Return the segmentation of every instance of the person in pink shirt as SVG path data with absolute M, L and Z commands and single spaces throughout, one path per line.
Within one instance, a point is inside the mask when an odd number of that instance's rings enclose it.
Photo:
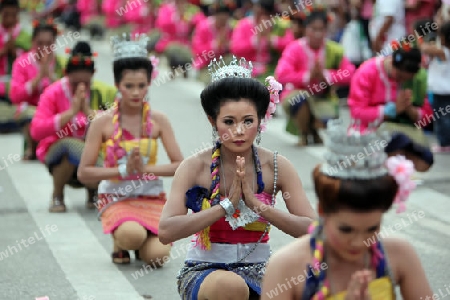
M 103 0 L 102 5 L 102 11 L 105 17 L 105 23 L 106 27 L 110 29 L 115 30 L 120 27 L 123 23 L 124 15 L 128 13 L 129 6 L 125 0 Z
M 393 142 L 389 143 L 386 151 L 392 155 L 402 154 L 413 161 L 417 171 L 424 172 L 428 170 L 433 163 L 432 153 L 429 149 L 427 138 L 424 134 L 420 124 L 427 123 L 432 118 L 433 112 L 427 98 L 427 72 L 421 67 L 422 59 L 420 50 L 413 47 L 408 43 L 401 44 L 396 41 L 392 42 L 393 54 L 388 56 L 372 58 L 361 65 L 352 78 L 348 100 L 351 115 L 353 119 L 360 120 L 359 127 L 363 130 L 371 124 L 377 125 L 384 123 L 383 128 L 394 135 Z
M 434 18 L 437 1 L 435 0 L 406 0 L 405 9 L 406 7 L 405 17 L 406 29 L 408 34 L 414 34 L 414 23 L 419 20 Z
M 102 0 L 71 0 L 71 13 L 75 16 L 75 20 L 79 14 L 79 23 L 80 27 L 89 29 L 91 39 L 101 39 L 104 33 L 103 24 L 105 20 L 102 15 Z M 118 14 L 117 10 L 115 13 Z M 80 29 L 76 29 L 79 31 Z
M 17 115 L 24 114 L 29 116 L 31 120 L 39 101 L 40 95 L 49 85 L 63 76 L 64 61 L 61 57 L 57 57 L 52 49 L 56 44 L 56 38 L 58 34 L 58 29 L 51 19 L 40 22 L 36 20 L 33 24 L 32 41 L 32 50 L 23 54 L 16 59 L 12 67 L 12 73 L 10 95 L 11 102 L 17 107 Z M 30 137 L 29 123 L 24 127 L 25 147 L 24 160 L 36 160 L 36 149 L 37 143 Z
M 124 21 L 132 26 L 132 35 L 139 34 L 147 34 L 155 27 L 155 23 L 157 15 L 157 7 L 154 3 L 154 1 L 145 1 L 135 1 L 136 5 L 125 14 L 123 15 Z
M 4 0 L 0 2 L 0 16 L 1 20 L 0 29 L 0 133 L 18 130 L 23 127 L 26 123 L 30 121 L 30 114 L 25 114 L 16 115 L 17 108 L 11 102 L 9 98 L 11 71 L 11 67 L 15 59 L 23 53 L 27 51 L 31 48 L 31 36 L 21 25 L 19 21 L 20 15 L 20 9 L 18 0 Z
M 276 35 L 275 30 L 280 20 L 273 21 L 271 17 L 276 14 L 275 7 L 275 2 L 272 0 L 262 0 L 254 4 L 253 11 L 253 15 L 240 20 L 234 29 L 231 41 L 231 51 L 233 55 L 243 57 L 247 60 L 251 60 L 253 64 L 253 76 L 262 81 L 266 78 L 267 74 L 272 74 L 276 64 L 272 58 L 272 51 L 279 52 L 279 38 L 274 38 Z
M 305 37 L 290 43 L 284 51 L 275 71 L 275 77 L 284 87 L 281 97 L 285 110 L 289 116 L 286 129 L 289 133 L 300 136 L 298 146 L 304 146 L 310 144 L 309 137 L 313 138 L 314 143 L 323 143 L 317 131 L 322 128 L 328 120 L 339 117 L 339 100 L 336 93 L 336 85 L 348 85 L 355 70 L 355 66 L 344 56 L 344 51 L 341 45 L 326 39 L 328 20 L 327 11 L 323 8 L 315 8 L 310 11 L 305 20 Z
M 92 5 L 92 1 L 88 0 L 77 0 L 76 3 L 76 8 L 80 15 L 80 20 L 82 25 L 85 25 L 91 21 L 93 17 L 97 15 L 98 11 L 97 12 L 97 7 L 96 5 Z
M 87 208 L 95 208 L 94 203 L 98 182 L 82 185 L 78 180 L 76 175 L 84 145 L 84 135 L 89 123 L 102 115 L 97 111 L 101 108 L 105 109 L 108 102 L 112 105 L 116 92 L 115 88 L 91 81 L 95 71 L 95 64 L 90 46 L 85 42 L 78 42 L 73 49 L 66 66 L 66 76 L 52 84 L 43 91 L 31 124 L 31 135 L 33 139 L 39 142 L 36 153 L 39 160 L 46 165 L 53 179 L 53 193 L 49 212 L 66 212 L 66 207 L 64 201 L 64 188 L 66 184 L 76 187 L 86 187 L 88 191 Z M 98 165 L 103 165 L 100 157 Z
M 176 69 L 181 68 L 185 77 L 187 76 L 186 69 L 186 65 L 190 63 L 192 58 L 191 37 L 194 30 L 206 17 L 205 16 L 198 6 L 190 4 L 187 0 L 174 0 L 160 6 L 157 19 L 156 20 L 156 27 L 161 31 L 161 37 L 157 43 L 155 49 L 157 53 L 163 53 L 168 59 L 170 67 L 175 70 Z
M 218 59 L 223 56 L 226 63 L 232 60 L 229 45 L 233 30 L 231 22 L 231 15 L 234 8 L 222 3 L 222 1 L 216 1 L 215 5 L 212 6 L 213 15 L 200 22 L 194 32 L 192 42 L 192 50 L 194 54 L 194 67 L 199 71 L 198 76 L 198 80 L 207 84 L 210 80 L 210 76 L 207 68 L 211 60 L 215 58 Z

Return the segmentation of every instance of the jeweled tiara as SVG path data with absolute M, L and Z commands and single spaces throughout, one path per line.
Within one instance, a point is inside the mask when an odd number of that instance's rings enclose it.
M 125 33 L 121 36 L 115 36 L 111 37 L 111 42 L 113 50 L 114 60 L 115 61 L 125 58 L 138 58 L 136 57 L 148 58 L 147 44 L 150 39 L 144 34 L 129 35 Z
M 221 56 L 218 61 L 214 58 L 208 66 L 208 70 L 211 76 L 212 82 L 225 78 L 233 77 L 242 78 L 251 78 L 253 67 L 251 62 L 246 62 L 245 58 L 241 58 L 239 62 L 234 55 L 231 63 L 227 65 Z
M 388 133 L 378 129 L 380 123 L 373 123 L 365 130 L 361 130 L 360 121 L 352 121 L 349 127 L 344 125 L 342 120 L 329 120 L 327 127 L 324 142 L 327 149 L 325 156 L 326 163 L 322 164 L 321 171 L 325 174 L 334 177 L 345 179 L 370 179 L 385 176 L 388 172 L 385 166 L 387 155 L 384 150 L 390 140 L 390 136 Z

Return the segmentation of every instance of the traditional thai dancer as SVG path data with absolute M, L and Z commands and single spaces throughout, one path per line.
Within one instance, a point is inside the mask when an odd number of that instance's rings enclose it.
M 81 161 L 78 174 L 80 180 L 87 183 L 100 181 L 97 206 L 105 234 L 111 234 L 114 241 L 114 249 L 112 255 L 113 262 L 117 264 L 130 264 L 130 255 L 128 250 L 138 250 L 135 255 L 153 268 L 161 267 L 166 261 L 162 258 L 169 255 L 171 247 L 160 243 L 158 239 L 158 223 L 166 199 L 161 176 L 173 176 L 183 158 L 170 123 L 166 116 L 162 113 L 151 109 L 146 97 L 154 69 L 147 52 L 147 39 L 144 35 L 135 38 L 119 39 L 116 35 L 113 39 L 114 65 L 114 78 L 119 94 L 113 111 L 92 123 L 87 135 L 86 144 Z M 171 163 L 157 166 L 158 139 L 160 139 Z M 96 165 L 97 157 L 101 154 L 105 157 L 104 166 Z
M 223 57 L 225 62 L 230 62 L 232 59 L 229 46 L 233 30 L 233 26 L 231 16 L 234 7 L 233 5 L 222 0 L 218 0 L 211 6 L 213 15 L 200 22 L 194 32 L 192 42 L 192 48 L 194 55 L 194 67 L 199 71 L 198 80 L 208 85 L 210 78 L 207 66 L 213 58 L 220 59 L 218 58 Z
M 93 0 L 95 1 L 87 0 L 77 0 L 75 5 L 77 14 L 79 12 L 80 24 L 83 28 L 88 28 L 90 32 L 91 39 L 102 39 L 104 32 L 103 26 L 104 28 L 105 19 L 102 15 L 102 0 Z M 128 12 L 131 13 L 131 11 Z
M 65 59 L 56 55 L 51 49 L 55 46 L 58 31 L 57 26 L 51 18 L 46 20 L 33 22 L 32 43 L 32 50 L 23 54 L 16 59 L 12 67 L 12 72 L 10 96 L 11 102 L 16 105 L 16 116 L 20 118 L 28 118 L 30 123 L 39 101 L 40 96 L 47 87 L 55 81 L 63 77 L 65 63 Z M 25 145 L 24 148 L 24 160 L 35 160 L 37 143 L 31 137 L 28 123 L 24 128 Z
M 304 146 L 310 144 L 310 137 L 312 136 L 313 143 L 322 143 L 318 130 L 324 127 L 327 121 L 339 117 L 339 100 L 335 89 L 340 85 L 348 85 L 355 70 L 354 66 L 344 55 L 344 50 L 341 45 L 326 39 L 328 19 L 328 15 L 325 7 L 316 7 L 306 11 L 305 28 L 305 37 L 295 41 L 288 45 L 284 51 L 275 71 L 275 77 L 285 86 L 281 96 L 283 105 L 288 116 L 286 131 L 299 137 L 298 146 Z
M 426 172 L 433 163 L 433 156 L 429 148 L 428 140 L 424 133 L 422 128 L 433 120 L 433 111 L 428 101 L 427 92 L 427 71 L 421 68 L 422 58 L 420 50 L 406 40 L 403 44 L 393 40 L 390 46 L 393 51 L 390 56 L 372 58 L 361 65 L 356 72 L 351 82 L 348 100 L 351 116 L 355 119 L 361 120 L 363 129 L 369 123 L 377 121 L 384 123 L 384 129 L 395 134 L 386 150 L 392 155 L 401 153 L 414 162 L 416 170 L 420 172 Z
M 433 294 L 418 256 L 410 243 L 398 238 L 383 238 L 382 227 L 382 217 L 394 204 L 398 205 L 397 213 L 405 210 L 404 203 L 415 186 L 410 177 L 414 171 L 413 164 L 402 156 L 388 157 L 379 145 L 389 137 L 375 132 L 376 128 L 363 132 L 343 126 L 341 120 L 333 120 L 328 123 L 326 144 L 328 148 L 326 163 L 317 166 L 313 172 L 314 185 L 318 201 L 319 220 L 315 221 L 310 231 L 310 235 L 304 236 L 275 253 L 269 262 L 263 283 L 262 300 L 268 300 L 277 295 L 276 299 L 284 300 L 299 299 L 307 300 L 312 299 L 378 299 L 389 300 L 396 299 L 395 288 L 399 285 L 403 299 L 428 299 Z M 408 214 L 411 221 L 420 220 L 421 212 L 414 211 Z M 360 158 L 360 154 L 369 148 L 374 150 L 370 155 Z M 350 162 L 350 156 L 359 158 Z M 346 167 L 340 167 L 344 163 Z
M 184 72 L 185 77 L 187 77 L 186 64 L 191 63 L 192 58 L 191 37 L 194 29 L 200 22 L 206 18 L 198 6 L 189 4 L 187 0 L 173 0 L 161 5 L 158 12 L 158 16 L 156 20 L 156 27 L 161 31 L 161 36 L 155 47 L 156 53 L 164 53 L 169 62 L 169 66 L 174 70 L 181 67 Z
M 253 144 L 260 142 L 261 134 L 275 110 L 281 85 L 272 77 L 267 79 L 267 87 L 251 76 L 253 69 L 243 58 L 239 62 L 235 59 L 228 65 L 221 61 L 212 64 L 212 83 L 204 89 L 201 95 L 201 104 L 212 127 L 214 147 L 184 160 L 175 174 L 169 198 L 160 221 L 160 239 L 165 245 L 197 233 L 188 252 L 184 266 L 178 275 L 178 291 L 183 299 L 216 299 L 220 296 L 225 299 L 253 299 L 260 295 L 260 285 L 271 250 L 268 242 L 271 225 L 294 237 L 304 235 L 315 214 L 307 198 L 295 168 L 284 156 Z M 289 213 L 274 208 L 276 196 L 281 191 Z M 190 208 L 195 214 L 187 214 Z
M 289 22 L 281 21 L 272 17 L 276 14 L 274 0 L 261 0 L 254 4 L 253 12 L 253 16 L 247 17 L 239 21 L 234 29 L 230 47 L 233 55 L 240 56 L 252 61 L 254 65 L 253 73 L 252 75 L 258 77 L 262 83 L 268 74 L 273 74 L 278 56 L 271 53 L 278 53 L 283 46 L 281 37 L 289 26 Z
M 102 3 L 102 12 L 105 16 L 105 25 L 110 29 L 114 29 L 120 26 L 122 23 L 121 17 L 124 17 L 120 15 L 119 15 L 116 10 L 120 10 L 123 6 L 126 2 L 122 0 L 104 0 Z M 121 14 L 126 13 L 123 9 Z
M 155 5 L 154 1 L 136 1 L 132 8 L 123 16 L 125 21 L 131 25 L 133 29 L 132 33 L 133 35 L 138 34 L 148 34 L 155 26 L 156 19 L 157 15 L 157 5 Z
M 49 212 L 66 212 L 66 206 L 64 200 L 64 188 L 66 184 L 78 188 L 84 187 L 88 190 L 87 208 L 95 208 L 94 202 L 99 181 L 83 185 L 77 178 L 76 173 L 84 146 L 84 137 L 87 125 L 101 115 L 98 110 L 104 110 L 112 107 L 116 89 L 103 83 L 92 80 L 95 70 L 94 53 L 92 53 L 90 45 L 85 42 L 78 42 L 74 47 L 65 68 L 65 77 L 55 82 L 45 89 L 40 98 L 35 114 L 31 123 L 31 136 L 38 144 L 36 153 L 39 160 L 45 164 L 53 178 L 53 193 Z M 101 157 L 97 162 L 101 166 Z
M 27 31 L 23 29 L 19 22 L 20 12 L 19 2 L 16 0 L 4 0 L 0 2 L 0 15 L 1 19 L 0 34 L 0 132 L 6 132 L 12 130 L 16 130 L 23 127 L 30 119 L 29 114 L 16 115 L 17 107 L 13 106 L 9 97 L 11 74 L 11 67 L 16 58 L 31 48 L 31 37 Z

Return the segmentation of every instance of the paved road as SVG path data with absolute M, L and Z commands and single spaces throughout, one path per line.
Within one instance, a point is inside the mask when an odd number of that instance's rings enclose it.
M 47 208 L 51 193 L 51 179 L 44 166 L 38 163 L 25 163 L 14 159 L 21 155 L 21 136 L 16 134 L 0 136 L 0 227 L 2 231 L 0 238 L 0 300 L 26 300 L 46 296 L 53 300 L 118 300 L 151 299 L 166 300 L 179 299 L 176 289 L 175 277 L 183 261 L 188 241 L 184 240 L 175 243 L 169 262 L 160 270 L 145 269 L 138 263 L 119 267 L 111 263 L 110 255 L 112 244 L 111 238 L 103 234 L 95 212 L 84 209 L 85 197 L 83 190 L 66 189 L 68 209 L 67 214 L 49 214 Z M 435 291 L 447 295 L 446 288 L 450 285 L 449 236 L 450 221 L 448 215 L 450 210 L 449 175 L 450 158 L 437 157 L 436 167 L 423 178 L 424 182 L 410 199 L 407 212 L 400 216 L 390 211 L 385 217 L 384 235 L 397 235 L 408 239 L 416 248 L 425 267 L 427 275 Z M 162 110 L 169 116 L 184 154 L 188 156 L 210 145 L 210 128 L 199 103 L 199 96 L 202 86 L 194 81 L 178 78 L 151 89 L 151 102 L 154 109 Z M 322 160 L 323 147 L 314 147 L 299 149 L 293 146 L 296 139 L 283 133 L 284 120 L 280 116 L 270 124 L 268 132 L 264 134 L 262 141 L 264 147 L 277 150 L 291 160 L 296 167 L 312 204 L 316 206 L 311 177 L 311 169 Z M 94 47 L 99 54 L 96 77 L 112 83 L 111 52 L 106 42 L 95 42 Z M 275 251 L 293 239 L 276 229 L 272 231 L 271 245 Z M 159 158 L 161 163 L 167 162 L 167 157 L 162 153 Z M 171 180 L 167 179 L 163 182 L 168 190 Z M 285 209 L 280 200 L 277 206 L 281 209 Z M 347 113 L 343 107 L 343 115 Z

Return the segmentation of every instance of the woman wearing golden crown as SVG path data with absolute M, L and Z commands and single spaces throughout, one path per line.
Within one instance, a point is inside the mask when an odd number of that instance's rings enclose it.
M 79 179 L 84 182 L 101 181 L 99 185 L 97 206 L 105 234 L 111 234 L 114 240 L 113 262 L 119 264 L 130 264 L 130 255 L 128 250 L 137 250 L 136 257 L 155 268 L 163 266 L 162 258 L 169 254 L 171 247 L 161 244 L 158 239 L 158 223 L 163 206 L 166 200 L 162 181 L 158 176 L 173 176 L 183 158 L 170 123 L 166 116 L 160 112 L 151 110 L 146 96 L 156 67 L 148 57 L 147 46 L 148 38 L 142 35 L 132 39 L 113 37 L 114 65 L 114 79 L 119 92 L 114 110 L 93 122 L 88 134 L 78 173 Z M 157 165 L 158 139 L 160 139 L 171 162 L 165 165 Z M 105 157 L 104 167 L 95 166 L 96 160 L 100 153 Z
M 305 233 L 315 214 L 306 196 L 296 170 L 288 160 L 274 152 L 254 145 L 255 140 L 259 144 L 261 134 L 275 110 L 281 85 L 271 77 L 267 77 L 267 87 L 251 76 L 253 66 L 243 59 L 239 62 L 234 58 L 229 66 L 222 61 L 211 63 L 210 68 L 213 82 L 200 93 L 202 106 L 212 127 L 214 144 L 213 148 L 186 159 L 179 167 L 173 181 L 169 199 L 164 208 L 159 227 L 159 236 L 162 243 L 167 244 L 196 234 L 187 255 L 185 264 L 178 277 L 178 291 L 183 299 L 217 299 L 218 295 L 224 299 L 253 299 L 260 294 L 260 285 L 271 250 L 268 243 L 271 224 L 293 237 L 299 237 Z M 274 208 L 276 195 L 281 191 L 289 213 Z M 195 213 L 187 214 L 189 209 Z
M 350 131 L 337 119 L 328 124 L 326 144 L 329 150 L 326 163 L 316 167 L 313 172 L 313 176 L 320 218 L 312 225 L 309 235 L 305 236 L 285 247 L 274 255 L 269 262 L 263 284 L 262 299 L 271 299 L 278 293 L 277 299 L 308 299 L 323 300 L 327 299 L 384 300 L 395 299 L 395 287 L 400 286 L 403 299 L 431 299 L 432 292 L 419 259 L 413 247 L 406 241 L 396 238 L 380 238 L 380 229 L 382 217 L 394 204 L 398 205 L 397 213 L 406 210 L 404 203 L 415 186 L 410 177 L 414 170 L 413 163 L 402 156 L 387 157 L 382 145 L 387 143 L 387 137 L 377 133 L 375 126 L 363 134 L 358 130 L 352 130 L 355 126 L 350 127 Z M 412 220 L 422 218 L 416 211 L 408 215 Z M 375 150 L 370 155 L 360 156 L 367 149 Z

